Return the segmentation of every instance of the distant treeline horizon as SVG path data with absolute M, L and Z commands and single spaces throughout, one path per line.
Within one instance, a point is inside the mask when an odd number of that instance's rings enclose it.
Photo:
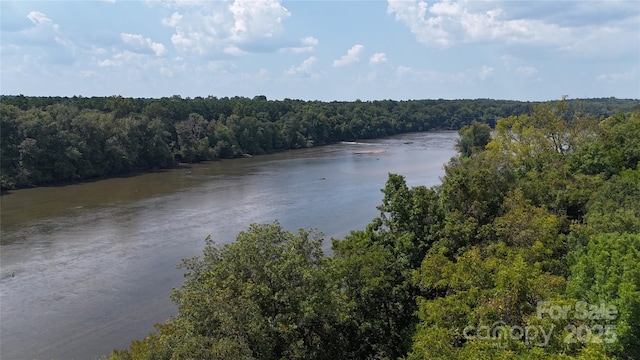
M 466 100 L 409 100 L 343 101 L 267 100 L 266 96 L 244 97 L 206 97 L 184 98 L 177 96 L 158 98 L 128 98 L 120 96 L 96 97 L 40 97 L 2 95 L 0 99 L 0 189 L 10 189 L 125 174 L 135 171 L 174 167 L 179 163 L 188 163 L 270 153 L 352 140 L 382 137 L 404 133 L 434 130 L 457 130 L 476 121 L 495 127 L 497 119 L 528 114 L 538 102 L 484 99 Z M 599 98 L 568 100 L 564 116 L 568 119 L 579 113 L 603 119 L 619 112 L 627 112 L 640 109 L 640 99 Z
M 22 94 L 0 94 L 0 99 L 9 98 L 32 98 L 57 100 L 66 99 L 100 99 L 115 97 L 119 97 L 146 101 L 175 98 L 187 100 L 204 99 L 236 99 L 240 98 L 249 99 L 254 99 L 258 98 L 270 101 L 293 101 L 312 102 L 335 103 L 364 102 L 392 101 L 397 102 L 426 101 L 466 101 L 481 100 L 510 101 L 528 103 L 554 103 L 560 100 L 559 98 L 552 98 L 544 100 L 524 100 L 501 98 L 419 98 L 403 99 L 385 98 L 364 100 L 357 98 L 354 100 L 334 99 L 328 100 L 293 98 L 289 97 L 279 98 L 270 98 L 266 95 L 258 94 L 252 97 L 240 95 L 226 96 L 209 95 L 185 96 L 178 94 L 174 94 L 170 96 L 148 97 L 124 96 L 120 94 L 102 95 L 84 95 L 78 94 L 61 96 L 61 95 L 26 95 Z M 586 97 L 570 98 L 567 94 L 560 97 L 568 102 L 585 100 L 590 101 L 596 100 L 601 101 L 609 100 L 636 101 L 640 101 L 640 98 L 618 97 L 613 96 L 605 97 Z

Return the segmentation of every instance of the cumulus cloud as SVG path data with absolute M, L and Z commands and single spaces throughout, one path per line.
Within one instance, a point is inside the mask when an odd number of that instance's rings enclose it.
M 275 38 L 282 30 L 282 22 L 290 16 L 290 12 L 277 0 L 254 1 L 250 0 L 236 0 L 231 3 L 214 1 L 186 2 L 181 1 L 161 2 L 162 5 L 176 10 L 170 17 L 163 19 L 162 24 L 174 28 L 175 32 L 171 38 L 172 43 L 178 50 L 202 55 L 213 50 L 228 48 L 232 45 L 241 50 L 248 51 L 241 45 L 262 40 Z
M 231 12 L 234 16 L 234 25 L 232 29 L 232 38 L 239 41 L 258 36 L 261 37 L 271 37 L 281 30 L 282 21 L 290 15 L 289 11 L 281 5 L 279 1 L 270 0 L 266 1 L 242 0 L 235 0 L 230 7 Z
M 19 52 L 28 51 L 32 54 L 35 62 L 39 62 L 60 65 L 70 65 L 75 62 L 78 48 L 71 38 L 63 33 L 58 25 L 44 13 L 37 11 L 31 11 L 26 16 L 27 20 L 31 22 L 30 26 L 20 31 L 13 34 L 8 38 L 3 38 L 3 42 L 7 44 L 13 43 Z M 24 50 L 28 48 L 31 50 Z
M 313 75 L 312 68 L 313 64 L 318 60 L 315 56 L 311 56 L 305 60 L 298 66 L 292 66 L 284 73 L 290 76 L 302 75 L 311 76 Z
M 596 54 L 604 48 L 614 48 L 610 43 L 619 43 L 621 38 L 627 43 L 637 40 L 637 22 L 640 18 L 640 8 L 626 4 L 609 6 L 610 2 L 589 2 L 587 7 L 581 2 L 565 2 L 559 5 L 554 3 L 494 1 L 487 2 L 463 1 L 442 1 L 429 4 L 421 0 L 388 0 L 387 12 L 408 27 L 419 42 L 429 47 L 444 48 L 454 46 L 461 43 L 479 43 L 494 42 L 504 44 L 520 44 L 550 47 L 572 53 L 578 52 Z M 594 8 L 601 8 L 607 14 L 607 18 L 616 18 L 616 22 L 594 17 Z M 575 21 L 576 13 L 592 17 L 589 23 Z M 552 11 L 558 7 L 563 11 Z
M 25 29 L 22 33 L 27 41 L 42 42 L 48 42 L 55 39 L 56 36 L 59 36 L 60 30 L 59 25 L 55 23 L 42 12 L 32 11 L 27 14 L 27 18 L 32 24 L 30 28 Z
M 466 7 L 467 2 L 453 2 L 447 1 L 437 2 L 430 6 L 425 2 L 417 0 L 408 1 L 404 0 L 388 0 L 388 13 L 395 15 L 396 20 L 405 23 L 416 37 L 419 42 L 429 46 L 448 47 L 460 42 L 478 42 L 492 40 L 498 40 L 513 43 L 532 43 L 553 41 L 567 36 L 567 29 L 553 24 L 548 24 L 538 20 L 522 19 L 505 19 L 503 9 L 496 8 L 479 12 L 474 12 Z
M 375 53 L 370 57 L 369 61 L 371 64 L 382 63 L 387 61 L 388 60 L 386 54 L 384 53 Z
M 347 53 L 338 59 L 334 60 L 333 65 L 335 67 L 340 67 L 344 66 L 360 61 L 360 56 L 365 46 L 357 44 L 350 48 Z
M 311 36 L 309 36 L 302 39 L 302 43 L 305 45 L 312 46 L 316 45 L 319 43 L 318 39 L 315 38 Z
M 139 76 L 138 72 L 149 70 L 157 71 L 161 74 L 167 76 L 168 72 L 167 67 L 179 67 L 178 61 L 167 57 L 168 51 L 164 44 L 155 41 L 141 34 L 123 32 L 119 34 L 119 41 L 115 41 L 106 48 L 93 44 L 84 48 L 82 51 L 90 56 L 86 63 L 105 70 L 111 68 L 119 74 L 125 74 L 125 76 L 135 78 Z
M 234 45 L 228 45 L 230 46 L 225 47 L 223 51 L 225 53 L 236 56 L 246 55 L 248 53 Z
M 141 53 L 146 53 L 151 52 L 157 56 L 161 56 L 166 53 L 166 49 L 164 45 L 153 41 L 149 38 L 146 38 L 139 34 L 121 33 L 121 38 L 123 42 L 127 45 L 130 50 Z

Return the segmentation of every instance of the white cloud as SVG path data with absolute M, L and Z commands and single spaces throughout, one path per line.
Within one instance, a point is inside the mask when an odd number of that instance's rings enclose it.
M 222 51 L 225 53 L 236 56 L 246 55 L 248 53 L 234 45 L 229 45 Z
M 312 70 L 312 66 L 317 60 L 316 56 L 311 56 L 305 60 L 298 66 L 291 66 L 287 71 L 286 69 L 285 74 L 292 76 L 299 75 L 304 75 L 311 76 L 313 75 Z
M 534 2 L 496 1 L 482 2 L 461 0 L 457 1 L 446 0 L 429 4 L 421 0 L 388 0 L 387 12 L 397 20 L 405 24 L 416 37 L 417 41 L 427 46 L 444 48 L 454 46 L 461 43 L 481 43 L 520 44 L 550 47 L 571 54 L 601 55 L 604 48 L 620 52 L 618 44 L 622 41 L 627 44 L 637 40 L 637 23 L 640 18 L 639 7 L 626 4 L 620 7 L 610 6 L 611 2 L 588 2 L 589 6 L 584 6 L 584 2 L 563 2 L 559 5 L 551 2 Z M 598 13 L 598 9 L 604 12 L 615 12 L 615 21 L 605 18 L 594 22 L 594 13 Z M 580 22 L 574 19 L 584 12 L 593 20 Z
M 319 43 L 318 39 L 317 39 L 312 36 L 309 36 L 302 39 L 302 43 L 305 45 L 312 46 L 316 45 Z
M 231 45 L 246 52 L 248 50 L 241 45 L 275 38 L 282 30 L 282 22 L 291 15 L 286 8 L 282 6 L 279 0 L 266 0 L 262 1 L 244 0 L 236 0 L 231 3 L 214 1 L 186 2 L 180 1 L 162 2 L 161 5 L 177 10 L 168 18 L 162 20 L 163 25 L 174 28 L 175 32 L 171 38 L 172 43 L 178 50 L 201 55 L 227 48 Z
M 286 52 L 301 53 L 310 52 L 314 51 L 314 47 L 319 43 L 318 39 L 312 36 L 308 36 L 300 40 L 299 44 L 295 46 L 283 48 L 279 50 L 282 52 Z
M 92 64 L 100 68 L 118 68 L 118 73 L 125 74 L 130 74 L 126 76 L 139 76 L 138 72 L 150 70 L 157 71 L 164 75 L 171 72 L 166 70 L 170 68 L 179 69 L 182 65 L 178 59 L 170 59 L 164 56 L 155 56 L 155 52 L 131 50 L 126 49 L 113 49 L 114 53 L 110 58 L 103 59 L 93 58 Z
M 48 16 L 38 11 L 32 11 L 28 14 L 27 15 L 27 19 L 31 20 L 32 23 L 37 24 L 45 24 L 49 25 L 50 24 L 56 27 L 57 27 L 57 25 L 53 25 L 53 21 L 47 17 Z
M 63 33 L 58 25 L 44 13 L 37 11 L 31 11 L 25 16 L 32 24 L 32 25 L 18 32 L 17 37 L 12 40 L 17 45 L 21 52 L 30 47 L 35 62 L 40 64 L 71 65 L 75 63 L 77 57 L 78 47 L 71 38 Z M 4 37 L 2 42 L 8 42 Z
M 373 64 L 378 63 L 386 62 L 388 60 L 386 54 L 384 53 L 374 53 L 370 58 L 369 62 Z
M 235 0 L 230 9 L 234 16 L 234 26 L 232 32 L 232 38 L 238 41 L 241 41 L 257 37 L 271 37 L 281 30 L 282 21 L 290 15 L 289 11 L 281 5 L 279 1 L 273 0 L 260 1 L 250 0 Z
M 130 48 L 130 50 L 142 53 L 146 53 L 150 50 L 157 56 L 161 56 L 166 53 L 166 49 L 164 45 L 153 41 L 149 38 L 144 38 L 142 35 L 138 34 L 121 33 L 121 38 L 124 43 Z
M 411 41 L 393 49 L 384 47 L 375 31 L 359 34 L 358 39 L 339 45 L 332 38 L 331 27 L 323 26 L 316 13 L 294 11 L 298 8 L 285 1 L 188 1 L 154 2 L 151 9 L 118 1 L 114 5 L 96 1 L 88 4 L 82 22 L 72 24 L 57 15 L 64 11 L 64 2 L 48 3 L 44 8 L 29 2 L 3 6 L 1 57 L 3 87 L 7 92 L 51 95 L 80 93 L 84 95 L 120 93 L 141 96 L 162 96 L 176 94 L 186 96 L 209 95 L 224 96 L 265 94 L 272 98 L 339 99 L 445 97 L 490 97 L 542 100 L 564 93 L 586 97 L 637 97 L 640 78 L 638 30 L 640 8 L 635 1 L 544 1 L 406 0 L 400 3 L 389 2 L 388 19 L 402 28 Z M 129 18 L 145 19 L 142 31 L 116 17 L 124 7 L 131 11 Z M 356 12 L 335 19 L 338 27 L 354 25 L 346 23 Z M 376 9 L 352 8 L 365 18 L 374 13 Z M 318 11 L 332 11 L 332 4 L 323 2 Z M 415 53 L 415 59 L 401 62 L 402 54 Z M 455 47 L 444 51 L 432 51 L 427 48 Z M 351 48 L 355 43 L 364 45 L 363 49 Z M 347 70 L 349 76 L 336 76 Z M 212 60 L 229 62 L 208 63 Z
M 396 20 L 403 22 L 408 26 L 419 42 L 429 46 L 448 47 L 460 42 L 480 42 L 494 40 L 510 43 L 543 43 L 556 42 L 567 37 L 568 30 L 559 26 L 532 19 L 505 19 L 503 10 L 498 8 L 477 12 L 467 8 L 468 2 L 454 2 L 446 1 L 434 3 L 430 8 L 425 1 L 415 0 L 388 0 L 388 13 L 395 15 Z
M 55 23 L 43 13 L 36 11 L 32 11 L 27 14 L 27 18 L 34 24 L 34 26 L 23 31 L 23 34 L 27 36 L 29 39 L 37 41 L 48 40 L 54 38 L 59 31 L 59 25 Z
M 360 61 L 360 56 L 365 46 L 358 44 L 356 44 L 346 52 L 348 53 L 344 55 L 338 59 L 333 61 L 333 67 L 339 67 L 348 65 Z
M 166 18 L 162 19 L 162 24 L 166 26 L 172 27 L 176 27 L 182 21 L 183 17 L 182 15 L 176 12 L 174 12 L 171 16 L 170 18 Z

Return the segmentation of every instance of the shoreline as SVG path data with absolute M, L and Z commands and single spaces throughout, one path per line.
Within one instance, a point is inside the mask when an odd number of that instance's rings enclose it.
M 0 197 L 9 195 L 15 191 L 28 189 L 52 187 L 61 187 L 95 182 L 108 179 L 127 178 L 146 174 L 163 172 L 181 168 L 188 169 L 191 165 L 209 162 L 214 162 L 244 158 L 248 158 L 265 155 L 281 153 L 304 149 L 309 149 L 319 147 L 344 143 L 357 142 L 365 140 L 383 139 L 395 136 L 420 133 L 432 133 L 452 131 L 458 131 L 454 129 L 430 129 L 430 130 L 411 132 L 403 132 L 392 135 L 383 136 L 381 137 L 356 139 L 348 141 L 342 140 L 303 148 L 285 149 L 269 153 L 259 154 L 244 154 L 239 156 L 227 158 L 221 158 L 210 160 L 205 160 L 192 163 L 176 162 L 176 166 L 162 168 L 138 169 L 127 172 L 116 174 L 99 176 L 73 180 L 65 180 L 31 185 L 6 189 L 0 189 Z M 365 154 L 377 154 L 384 153 L 386 150 L 364 150 L 360 151 L 354 151 L 354 154 L 362 155 Z

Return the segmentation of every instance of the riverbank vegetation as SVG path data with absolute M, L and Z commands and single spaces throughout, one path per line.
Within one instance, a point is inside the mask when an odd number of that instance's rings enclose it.
M 354 231 L 342 239 L 332 239 L 332 255 L 322 253 L 322 235 L 314 230 L 285 231 L 278 223 L 253 225 L 239 234 L 236 242 L 219 246 L 208 240 L 202 257 L 185 260 L 181 266 L 186 272 L 184 284 L 171 295 L 180 311 L 145 339 L 133 341 L 129 349 L 113 351 L 111 359 L 582 359 L 640 359 L 640 112 L 618 113 L 605 119 L 572 110 L 566 102 L 536 105 L 530 113 L 498 119 L 494 131 L 480 121 L 460 129 L 459 154 L 448 163 L 440 187 L 408 187 L 402 175 L 390 174 L 382 193 L 381 213 L 364 230 Z
M 494 126 L 497 118 L 530 114 L 534 103 L 483 99 L 475 100 L 443 100 L 326 102 L 293 100 L 269 101 L 264 96 L 223 98 L 214 97 L 183 99 L 178 96 L 159 99 L 137 99 L 118 97 L 45 97 L 1 96 L 0 104 L 0 189 L 9 189 L 119 175 L 135 171 L 171 167 L 181 162 L 186 163 L 268 153 L 358 139 L 382 137 L 401 133 L 439 129 L 459 129 L 475 120 Z M 618 112 L 640 107 L 640 101 L 608 98 L 570 101 L 567 105 L 571 111 L 581 110 L 599 117 L 606 117 Z

